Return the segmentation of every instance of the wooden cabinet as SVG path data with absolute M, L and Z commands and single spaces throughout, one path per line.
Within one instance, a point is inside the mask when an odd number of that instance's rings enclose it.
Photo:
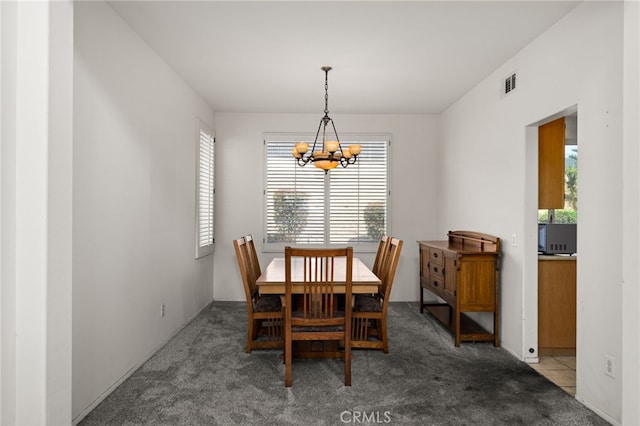
M 420 256 L 420 313 L 426 310 L 445 325 L 455 335 L 455 346 L 459 347 L 461 341 L 493 341 L 495 346 L 499 347 L 499 271 L 498 264 L 500 253 L 500 239 L 486 234 L 466 231 L 450 231 L 446 241 L 418 241 Z M 487 331 L 466 315 L 465 312 L 485 312 L 492 313 L 494 322 L 492 332 Z M 424 289 L 441 298 L 444 302 L 424 302 Z
M 577 260 L 575 256 L 539 256 L 538 265 L 538 349 L 539 355 L 575 355 L 576 341 L 576 266 Z
M 538 164 L 539 196 L 538 209 L 564 209 L 565 177 L 565 158 L 564 154 L 565 146 L 565 120 L 562 116 L 561 118 L 540 126 L 538 132 Z

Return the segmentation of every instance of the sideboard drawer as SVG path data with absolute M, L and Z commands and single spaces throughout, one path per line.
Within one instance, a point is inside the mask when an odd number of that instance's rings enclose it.
M 440 279 L 443 279 L 443 268 L 444 268 L 443 264 L 440 264 L 433 262 L 431 263 L 430 264 L 430 274 L 432 277 L 434 276 Z
M 430 257 L 430 261 L 433 263 L 441 265 L 443 264 L 444 260 L 443 250 L 435 248 L 429 248 Z
M 436 275 L 431 275 L 428 284 L 429 285 L 436 295 L 440 295 L 443 293 L 444 289 L 444 281 L 442 277 L 434 276 Z

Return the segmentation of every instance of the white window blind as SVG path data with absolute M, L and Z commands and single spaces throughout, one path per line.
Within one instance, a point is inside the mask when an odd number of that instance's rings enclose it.
M 214 145 L 215 139 L 211 130 L 198 119 L 197 180 L 196 199 L 196 259 L 205 256 L 213 252 L 214 244 L 214 197 L 215 193 L 214 184 Z
M 357 142 L 362 145 L 362 152 L 356 164 L 344 168 L 340 166 L 326 173 L 310 164 L 303 167 L 298 166 L 291 154 L 295 141 L 265 140 L 266 163 L 265 216 L 265 234 L 264 249 L 280 251 L 285 245 L 341 246 L 350 245 L 362 251 L 375 250 L 380 236 L 388 233 L 388 202 L 389 190 L 388 179 L 389 137 L 376 137 L 350 137 L 340 142 L 343 147 Z

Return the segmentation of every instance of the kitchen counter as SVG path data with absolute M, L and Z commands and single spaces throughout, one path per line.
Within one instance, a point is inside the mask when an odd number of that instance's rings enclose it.
M 577 258 L 577 254 L 571 255 L 565 254 L 547 255 L 543 254 L 539 254 L 538 256 L 538 260 L 567 260 L 571 261 L 571 260 L 575 261 Z

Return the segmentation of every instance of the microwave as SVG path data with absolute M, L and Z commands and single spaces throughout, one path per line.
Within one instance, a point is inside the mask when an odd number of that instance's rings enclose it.
M 577 224 L 550 223 L 538 223 L 538 252 L 544 254 L 573 254 L 577 252 Z

